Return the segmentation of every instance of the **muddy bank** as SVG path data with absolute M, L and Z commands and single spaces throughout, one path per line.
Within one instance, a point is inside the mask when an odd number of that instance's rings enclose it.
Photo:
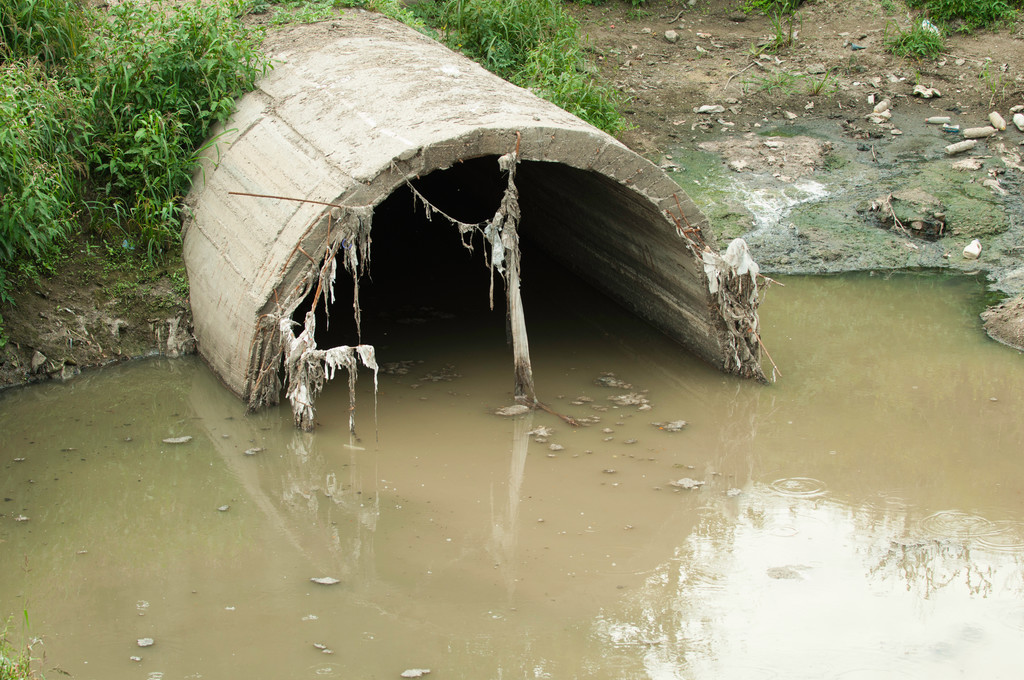
M 924 122 L 936 112 L 933 106 L 911 101 L 892 109 L 891 122 L 883 126 L 852 117 L 822 120 L 810 117 L 769 118 L 737 132 L 719 124 L 694 136 L 689 145 L 672 148 L 659 159 L 708 216 L 720 240 L 744 237 L 764 271 L 789 274 L 815 274 L 867 270 L 934 269 L 985 276 L 995 296 L 1020 296 L 1024 291 L 1024 205 L 1021 152 L 1024 133 L 1011 128 L 979 141 L 971 151 L 950 155 L 945 148 L 964 139 L 962 130 L 975 124 L 976 115 L 947 113 L 952 122 L 945 127 Z M 1007 334 L 993 319 L 1011 317 L 1021 305 L 1008 305 L 987 316 L 986 328 L 993 337 L 1014 347 L 1021 347 L 1020 339 Z

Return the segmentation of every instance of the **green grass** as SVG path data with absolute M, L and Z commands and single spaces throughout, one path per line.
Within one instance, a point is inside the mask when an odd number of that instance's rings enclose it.
M 167 11 L 154 11 L 150 4 L 128 0 L 101 14 L 76 0 L 0 0 L 0 196 L 0 302 L 10 303 L 11 283 L 76 230 L 86 229 L 119 243 L 126 239 L 152 262 L 179 245 L 181 205 L 211 124 L 226 120 L 234 109 L 236 97 L 251 89 L 268 64 L 258 51 L 261 35 L 238 22 L 239 6 L 225 1 L 203 7 L 198 3 Z
M 34 641 L 30 641 L 23 648 L 11 642 L 10 620 L 0 628 L 0 680 L 36 680 L 40 677 L 31 668 L 32 657 L 31 648 Z M 28 631 L 28 615 L 26 610 L 25 615 L 25 630 Z
M 415 7 L 427 24 L 436 27 L 448 45 L 463 52 L 496 74 L 535 93 L 601 129 L 614 133 L 621 129 L 624 123 L 618 111 L 618 96 L 615 90 L 599 82 L 587 72 L 587 52 L 579 36 L 579 23 L 556 2 L 549 0 L 446 0 L 438 3 L 425 3 Z
M 923 26 L 920 22 L 906 30 L 899 29 L 894 23 L 887 24 L 883 37 L 883 44 L 885 49 L 896 56 L 918 59 L 936 59 L 943 52 L 945 45 L 942 34 Z
M 949 30 L 970 31 L 985 28 L 999 23 L 1013 20 L 1020 9 L 1024 8 L 1024 0 L 906 0 L 909 8 L 922 10 L 931 21 Z

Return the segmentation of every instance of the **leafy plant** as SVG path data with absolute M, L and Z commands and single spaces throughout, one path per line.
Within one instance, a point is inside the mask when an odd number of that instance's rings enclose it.
M 31 648 L 35 640 L 31 641 L 23 649 L 10 641 L 10 622 L 8 621 L 0 630 L 0 680 L 35 680 L 39 677 L 31 668 L 32 657 Z M 25 610 L 25 630 L 28 631 L 28 614 Z
M 912 28 L 905 31 L 900 29 L 893 23 L 887 24 L 883 37 L 883 44 L 886 50 L 898 56 L 919 59 L 936 59 L 944 49 L 944 40 L 938 31 L 919 22 Z M 894 28 L 894 33 L 890 36 L 890 28 Z
M 800 76 L 790 72 L 778 71 L 766 75 L 749 78 L 742 82 L 744 92 L 764 93 L 770 95 L 778 93 L 789 95 L 797 92 L 799 88 Z
M 992 71 L 993 63 L 991 59 L 987 59 L 984 64 L 978 76 L 985 84 L 991 93 L 990 106 L 997 100 L 1005 97 L 1008 83 L 1005 74 Z
M 18 258 L 39 258 L 75 225 L 72 207 L 76 202 L 80 183 L 81 153 L 88 140 L 87 116 L 91 105 L 79 92 L 64 87 L 37 64 L 7 62 L 0 66 L 0 196 L 0 268 L 8 270 Z M 0 276 L 0 299 L 5 297 L 6 278 Z
M 924 10 L 932 20 L 948 27 L 954 28 L 958 27 L 968 31 L 987 27 L 1002 21 L 1010 21 L 1024 4 L 1021 0 L 907 0 L 908 7 Z
M 225 121 L 234 110 L 234 98 L 252 88 L 269 64 L 258 52 L 259 35 L 235 20 L 233 8 L 224 4 L 183 6 L 173 13 L 155 12 L 147 5 L 130 0 L 111 9 L 109 16 L 83 48 L 84 58 L 77 74 L 79 84 L 91 92 L 97 113 L 95 139 L 86 156 L 97 199 L 92 204 L 102 225 L 116 225 L 127 238 L 144 245 L 150 258 L 157 257 L 179 240 L 180 200 L 190 185 L 192 170 L 211 124 Z
M 8 60 L 31 58 L 45 65 L 63 65 L 76 58 L 88 27 L 88 16 L 83 12 L 79 3 L 74 0 L 4 0 L 0 5 L 0 63 Z
M 557 3 L 550 0 L 446 0 L 438 8 L 432 20 L 442 27 L 448 44 L 466 53 L 496 74 L 529 89 L 600 128 L 612 132 L 621 129 L 623 122 L 617 110 L 617 96 L 614 90 L 599 84 L 585 71 L 585 54 L 578 36 L 578 23 Z

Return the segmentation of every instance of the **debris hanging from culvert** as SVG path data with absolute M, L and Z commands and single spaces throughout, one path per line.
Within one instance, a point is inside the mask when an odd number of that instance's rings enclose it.
M 746 377 L 765 379 L 759 368 L 759 322 L 756 310 L 759 304 L 757 277 L 760 268 L 750 255 L 746 242 L 738 237 L 730 243 L 724 255 L 705 249 L 702 254 L 709 292 L 717 297 L 717 302 L 728 333 L 726 340 L 727 348 L 724 370 L 734 372 Z M 756 376 L 750 367 L 758 367 Z

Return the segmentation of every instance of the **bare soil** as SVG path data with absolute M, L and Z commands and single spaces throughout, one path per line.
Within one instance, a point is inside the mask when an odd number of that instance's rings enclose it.
M 1020 25 L 947 38 L 947 53 L 938 61 L 911 61 L 884 51 L 886 35 L 911 25 L 912 18 L 898 3 L 875 0 L 806 0 L 792 25 L 762 15 L 742 13 L 742 0 L 698 0 L 693 4 L 653 0 L 636 9 L 628 2 L 609 1 L 599 5 L 570 5 L 586 33 L 601 76 L 623 94 L 628 127 L 619 138 L 637 152 L 653 157 L 672 145 L 699 144 L 708 133 L 750 133 L 766 123 L 800 119 L 835 121 L 837 133 L 884 139 L 894 134 L 895 123 L 868 124 L 863 117 L 872 110 L 869 98 L 890 100 L 893 108 L 918 118 L 955 112 L 961 119 L 976 118 L 978 126 L 987 124 L 989 111 L 998 110 L 1009 121 L 1011 107 L 1024 103 L 1024 29 Z M 182 293 L 180 260 L 157 269 L 120 270 L 84 241 L 70 244 L 54 276 L 45 276 L 16 293 L 14 305 L 0 309 L 9 341 L 0 351 L 0 386 L 51 378 L 66 378 L 84 368 L 156 353 L 175 355 L 194 350 L 188 303 Z M 985 313 L 990 335 L 1024 350 L 1024 301 L 1015 299 Z M 749 165 L 761 162 L 761 155 L 737 134 L 734 144 L 717 142 L 723 157 Z M 941 97 L 923 99 L 912 94 L 917 84 L 940 91 Z M 792 41 L 775 49 L 769 46 L 776 37 L 791 35 Z M 696 113 L 704 104 L 723 107 L 716 113 Z M 814 150 L 804 170 L 814 167 Z

